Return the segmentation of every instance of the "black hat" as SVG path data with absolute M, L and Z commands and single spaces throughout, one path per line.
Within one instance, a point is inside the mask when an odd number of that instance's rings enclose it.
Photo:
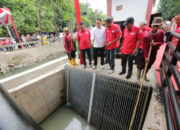
M 134 22 L 134 18 L 132 17 L 128 17 L 125 23 L 126 27 L 128 24 L 133 24 Z

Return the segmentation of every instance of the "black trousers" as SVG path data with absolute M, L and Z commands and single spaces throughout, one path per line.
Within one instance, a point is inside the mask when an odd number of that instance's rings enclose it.
M 142 53 L 142 48 L 139 48 L 135 56 L 135 64 L 138 64 L 140 56 Z
M 134 55 L 133 57 L 130 53 L 129 55 L 122 54 L 122 62 L 121 60 L 122 67 L 122 71 L 126 72 L 126 71 L 127 61 L 128 63 L 128 74 L 132 74 L 133 67 L 133 63 Z
M 83 61 L 83 64 L 86 65 L 86 55 L 85 54 L 87 53 L 89 61 L 90 66 L 92 63 L 91 64 L 91 59 L 90 48 L 87 49 L 81 49 Z
M 68 58 L 70 61 L 72 57 L 73 58 L 77 57 L 76 56 L 74 49 L 72 52 L 71 50 L 71 58 L 70 56 L 70 55 L 67 51 Z
M 100 53 L 101 61 L 101 65 L 104 65 L 104 47 L 100 48 L 95 48 L 94 46 L 94 66 L 97 66 L 98 53 Z

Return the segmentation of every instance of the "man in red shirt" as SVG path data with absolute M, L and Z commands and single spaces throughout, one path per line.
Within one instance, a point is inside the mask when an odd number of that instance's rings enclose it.
M 85 53 L 87 53 L 89 61 L 89 65 L 91 69 L 92 65 L 91 61 L 90 46 L 90 40 L 91 36 L 90 31 L 86 29 L 84 23 L 80 22 L 82 23 L 79 24 L 80 30 L 77 34 L 78 47 L 80 48 L 82 54 L 83 60 L 84 68 L 86 68 L 86 60 L 85 55 L 86 57 Z
M 159 48 L 164 42 L 164 31 L 160 30 L 160 29 L 162 22 L 162 18 L 160 17 L 155 17 L 152 23 L 152 31 L 147 34 L 144 38 L 143 41 L 143 52 L 140 56 L 139 61 L 137 65 L 138 71 L 140 72 L 138 72 L 139 74 L 137 78 L 138 80 L 140 79 L 141 71 L 145 67 L 145 63 L 149 62 L 147 69 L 146 75 L 147 73 L 151 67 L 153 63 L 154 63 L 156 58 L 157 52 Z M 148 56 L 150 45 L 154 46 L 152 48 L 151 54 L 149 59 L 148 60 Z M 148 81 L 149 81 L 146 76 L 145 80 Z M 151 41 L 154 40 L 154 42 Z
M 146 34 L 152 30 L 151 28 L 147 26 L 147 22 L 146 21 L 142 21 L 142 23 L 141 21 L 139 25 L 141 32 L 142 30 L 142 33 L 141 37 L 142 35 L 141 40 L 138 51 L 137 52 L 135 58 L 135 64 L 138 64 L 138 60 L 140 55 L 141 55 L 143 46 L 143 39 Z
M 105 30 L 106 36 L 106 40 L 105 44 L 107 51 L 110 68 L 110 70 L 109 74 L 112 74 L 114 72 L 115 62 L 115 50 L 117 47 L 119 43 L 120 37 L 121 39 L 121 34 L 122 34 L 121 30 L 119 26 L 115 24 L 113 24 L 113 18 L 110 16 L 108 16 L 105 20 L 106 29 Z
M 124 29 L 123 36 L 123 41 L 120 49 L 122 53 L 122 60 L 121 62 L 122 66 L 122 70 L 119 74 L 121 75 L 126 73 L 126 68 L 127 62 L 128 60 L 128 73 L 126 77 L 128 80 L 131 77 L 133 68 L 133 62 L 134 56 L 136 53 L 139 47 L 139 45 L 141 41 L 141 36 L 142 32 L 138 27 L 134 26 L 134 19 L 133 17 L 129 17 L 129 19 L 128 17 L 126 21 L 125 25 L 126 23 L 126 28 Z
M 75 64 L 76 66 L 75 56 L 76 58 L 75 50 L 73 44 L 74 41 L 71 34 L 70 35 L 69 30 L 66 26 L 63 30 L 64 32 L 63 40 L 64 46 L 65 48 L 70 61 L 70 65 L 73 67 Z M 71 52 L 71 56 L 70 58 L 70 54 Z
M 175 20 L 176 26 L 175 32 L 180 34 L 180 14 L 179 14 L 175 16 Z M 179 39 L 175 37 L 174 36 L 172 42 L 176 47 L 178 45 Z

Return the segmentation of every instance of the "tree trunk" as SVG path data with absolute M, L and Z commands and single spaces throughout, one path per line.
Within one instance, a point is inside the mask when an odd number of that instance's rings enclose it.
M 56 23 L 56 9 L 54 8 L 54 19 L 53 22 L 54 22 L 55 30 L 56 30 L 56 35 L 57 37 L 60 37 L 58 36 L 58 28 Z M 58 38 L 58 39 L 60 39 Z M 59 41 L 61 41 L 59 40 Z
M 42 32 L 41 19 L 41 1 L 39 0 L 38 1 L 39 14 L 38 12 L 39 16 L 39 25 L 40 29 L 41 43 L 43 47 L 43 41 Z

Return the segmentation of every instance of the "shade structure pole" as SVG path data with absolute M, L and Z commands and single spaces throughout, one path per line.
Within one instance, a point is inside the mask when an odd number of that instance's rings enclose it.
M 6 28 L 11 38 L 11 41 L 13 39 L 12 35 L 9 29 L 8 25 L 6 25 Z
M 80 21 L 81 23 L 81 18 L 80 9 L 79 0 L 74 0 L 75 11 L 76 13 L 76 17 L 78 28 L 78 30 L 80 30 L 79 25 Z M 80 48 L 79 47 L 80 55 L 80 64 L 83 64 L 82 56 Z

